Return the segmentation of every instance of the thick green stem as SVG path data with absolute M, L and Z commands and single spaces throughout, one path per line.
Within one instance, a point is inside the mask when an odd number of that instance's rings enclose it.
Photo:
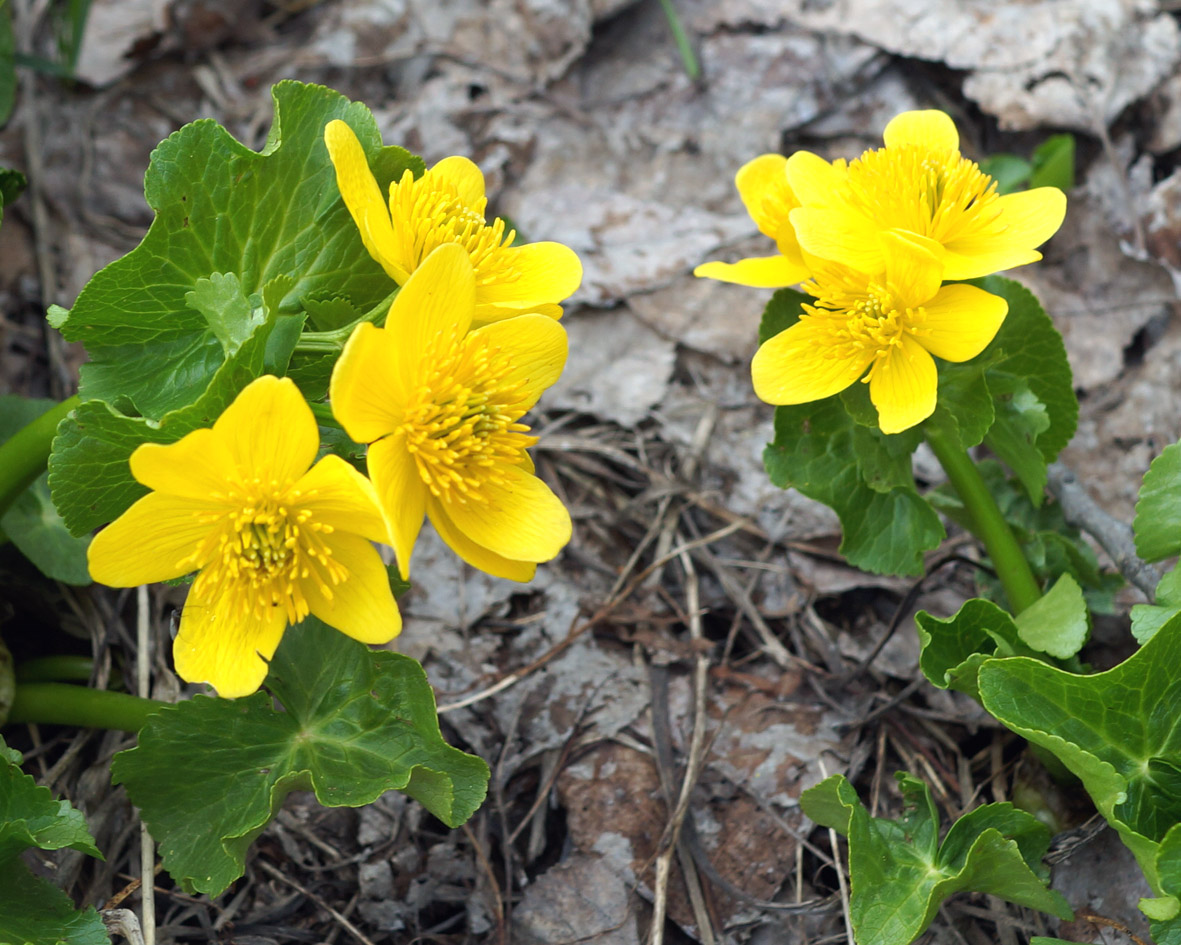
M 151 713 L 167 703 L 124 694 L 64 683 L 48 682 L 44 683 L 23 683 L 16 686 L 14 699 L 7 719 L 8 723 L 40 723 L 102 728 L 138 732 Z
M 78 655 L 58 655 L 27 660 L 17 665 L 15 672 L 17 681 L 24 683 L 45 682 L 80 682 L 85 683 L 90 680 L 94 668 L 93 659 Z
M 76 395 L 57 405 L 20 430 L 0 446 L 0 516 L 4 513 L 15 499 L 45 471 L 53 440 L 58 424 L 79 402 Z
M 984 546 L 1001 581 L 1014 613 L 1019 613 L 1041 597 L 1041 591 L 1028 563 L 1008 524 L 1001 513 L 976 465 L 964 450 L 935 432 L 928 429 L 926 438 L 964 505 L 970 522 L 970 529 Z

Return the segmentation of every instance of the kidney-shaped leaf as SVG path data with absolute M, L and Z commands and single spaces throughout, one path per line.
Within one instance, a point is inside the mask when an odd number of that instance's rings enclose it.
M 202 696 L 156 712 L 140 732 L 138 747 L 115 756 L 112 779 L 124 785 L 159 843 L 165 867 L 186 890 L 217 895 L 243 873 L 246 850 L 292 790 L 310 789 L 325 806 L 362 806 L 393 789 L 409 794 L 450 827 L 465 822 L 484 800 L 489 773 L 485 761 L 445 744 L 439 729 L 433 694 L 418 662 L 393 652 L 373 651 L 310 617 L 288 631 L 272 663 L 266 685 L 285 709 L 279 712 L 265 691 L 236 701 Z

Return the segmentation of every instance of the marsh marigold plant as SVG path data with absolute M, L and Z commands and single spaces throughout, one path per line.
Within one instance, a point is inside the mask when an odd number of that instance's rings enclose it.
M 372 173 L 360 142 L 348 124 L 336 119 L 325 128 L 325 141 L 336 172 L 339 191 L 359 230 L 366 249 L 400 287 L 438 246 L 454 242 L 466 250 L 475 273 L 476 290 L 475 321 L 482 324 L 524 313 L 538 313 L 561 317 L 560 303 L 579 288 L 583 269 L 575 252 L 557 242 L 540 242 L 514 246 L 515 235 L 499 217 L 487 223 L 484 177 L 478 167 L 464 156 L 451 156 L 437 163 L 416 180 L 409 170 L 390 186 L 387 201 Z
M 565 330 L 545 314 L 524 314 L 471 329 L 478 311 L 478 282 L 472 261 L 462 245 L 450 243 L 433 250 L 395 297 L 383 329 L 364 322 L 351 335 L 331 377 L 330 398 L 333 412 L 353 440 L 368 444 L 368 469 L 388 521 L 398 562 L 404 576 L 409 576 L 411 552 L 426 515 L 444 540 L 463 560 L 490 574 L 520 581 L 530 580 L 538 563 L 552 559 L 571 538 L 571 518 L 559 499 L 535 474 L 527 449 L 537 441 L 520 419 L 559 377 L 568 354 Z
M 319 446 L 319 427 L 293 381 L 264 375 L 247 386 L 211 428 L 195 430 L 171 445 L 143 444 L 131 455 L 131 472 L 150 491 L 95 537 L 89 548 L 89 567 L 94 580 L 113 586 L 130 587 L 197 574 L 184 607 L 174 647 L 176 670 L 186 681 L 210 683 L 222 697 L 239 697 L 255 691 L 266 677 L 267 667 L 287 627 L 311 615 L 364 643 L 385 643 L 400 632 L 401 620 L 385 567 L 372 541 L 388 542 L 388 534 L 371 483 L 339 457 L 328 455 L 313 465 Z

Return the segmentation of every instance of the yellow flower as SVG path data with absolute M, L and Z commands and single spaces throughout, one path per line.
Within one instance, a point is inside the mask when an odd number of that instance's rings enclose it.
M 353 440 L 369 444 L 367 465 L 387 519 L 401 573 L 408 578 L 411 553 L 425 514 L 443 539 L 464 561 L 491 574 L 520 581 L 531 580 L 537 563 L 554 558 L 571 537 L 571 518 L 559 499 L 535 474 L 526 449 L 537 441 L 519 421 L 560 374 L 568 354 L 565 330 L 545 315 L 528 314 L 498 321 L 469 332 L 477 306 L 478 288 L 471 261 L 460 245 L 446 244 L 433 251 L 405 284 L 392 303 L 385 330 L 364 322 L 352 333 L 334 370 L 329 390 L 333 412 Z
M 949 116 L 938 110 L 904 112 L 890 121 L 884 132 L 885 148 L 868 150 L 850 164 L 839 160 L 830 164 L 811 152 L 796 152 L 786 162 L 786 177 L 801 206 L 789 215 L 804 253 L 872 274 L 885 270 L 886 246 L 881 236 L 891 231 L 928 238 L 941 246 L 944 280 L 971 279 L 1040 260 L 1036 249 L 1058 229 L 1065 217 L 1066 197 L 1058 188 L 1046 187 L 1000 196 L 991 177 L 960 154 L 958 132 Z
M 475 270 L 476 288 L 475 321 L 485 323 L 524 313 L 540 313 L 560 318 L 560 303 L 579 287 L 583 271 L 578 256 L 568 247 L 551 241 L 512 246 L 515 235 L 499 217 L 487 225 L 485 217 L 486 198 L 482 172 L 472 161 L 460 156 L 446 157 L 416 180 L 408 169 L 400 180 L 391 184 L 387 203 L 368 165 L 364 150 L 350 127 L 336 119 L 325 128 L 325 141 L 335 169 L 340 193 L 358 227 L 367 251 L 401 287 L 437 246 L 458 242 L 467 252 Z
M 772 256 L 747 258 L 733 264 L 715 261 L 705 263 L 695 268 L 694 275 L 752 287 L 779 288 L 793 285 L 808 277 L 810 270 L 804 259 L 789 216 L 791 211 L 800 206 L 786 176 L 787 157 L 776 154 L 764 154 L 745 164 L 737 173 L 735 182 L 741 198 L 760 232 L 776 241 L 778 253 Z
M 311 614 L 363 643 L 385 643 L 401 631 L 401 618 L 390 589 L 387 572 L 371 540 L 389 541 L 371 483 L 339 457 L 328 455 L 312 466 L 319 447 L 319 427 L 293 381 L 265 375 L 248 385 L 210 428 L 195 430 L 171 445 L 143 444 L 130 457 L 133 477 L 153 490 L 97 535 L 89 547 L 89 568 L 94 581 L 123 588 L 172 579 L 198 571 L 185 604 L 173 651 L 178 674 L 189 682 L 209 682 L 222 697 L 241 697 L 257 690 L 286 628 Z
M 932 355 L 954 363 L 969 360 L 982 352 L 996 334 L 1007 313 L 1007 301 L 973 286 L 958 283 L 940 287 L 939 246 L 931 240 L 887 231 L 882 237 L 885 272 L 874 278 L 846 267 L 822 266 L 803 288 L 816 298 L 815 305 L 806 305 L 797 323 L 762 344 L 751 363 L 755 393 L 766 402 L 779 405 L 808 403 L 837 394 L 866 374 L 872 401 L 878 410 L 880 427 L 884 433 L 900 433 L 929 417 L 936 407 L 937 375 Z

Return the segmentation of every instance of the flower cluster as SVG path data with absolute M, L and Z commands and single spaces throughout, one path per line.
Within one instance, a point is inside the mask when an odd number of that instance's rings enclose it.
M 416 179 L 408 172 L 391 186 L 387 204 L 354 131 L 335 120 L 324 131 L 340 190 L 368 251 L 400 287 L 381 327 L 362 321 L 351 335 L 331 375 L 330 402 L 335 419 L 355 441 L 368 445 L 368 478 L 335 455 L 321 457 L 318 423 L 294 381 L 265 375 L 247 385 L 211 428 L 194 430 L 173 444 L 141 444 L 131 456 L 131 474 L 151 491 L 95 537 L 88 554 L 92 577 L 111 586 L 132 586 L 196 573 L 173 648 L 178 675 L 190 682 L 208 682 L 227 698 L 250 694 L 260 686 L 284 631 L 310 614 L 364 643 L 386 643 L 401 631 L 401 618 L 375 541 L 392 546 L 402 576 L 409 577 L 412 551 L 425 517 L 460 558 L 492 575 L 530 581 L 538 563 L 554 558 L 571 537 L 571 516 L 535 471 L 527 449 L 536 442 L 522 419 L 563 370 L 568 352 L 560 305 L 581 283 L 581 263 L 570 249 L 554 242 L 517 245 L 501 219 L 486 223 L 483 177 L 467 158 L 449 157 Z
M 960 153 L 958 133 L 949 116 L 937 110 L 904 112 L 886 125 L 883 148 L 867 150 L 855 160 L 827 162 L 811 152 L 760 156 L 739 170 L 735 183 L 759 231 L 775 240 L 779 253 L 733 263 L 708 262 L 695 269 L 696 275 L 757 287 L 785 287 L 799 283 L 816 302 L 804 305 L 799 321 L 761 346 L 751 366 L 756 395 L 772 405 L 800 404 L 832 396 L 860 379 L 867 382 L 883 433 L 899 433 L 929 418 L 936 406 L 937 370 L 932 356 L 959 363 L 979 355 L 995 336 L 1008 310 L 1004 300 L 962 282 L 1041 259 L 1037 248 L 1059 228 L 1065 215 L 1065 195 L 1049 187 L 1000 196 L 994 181 Z

